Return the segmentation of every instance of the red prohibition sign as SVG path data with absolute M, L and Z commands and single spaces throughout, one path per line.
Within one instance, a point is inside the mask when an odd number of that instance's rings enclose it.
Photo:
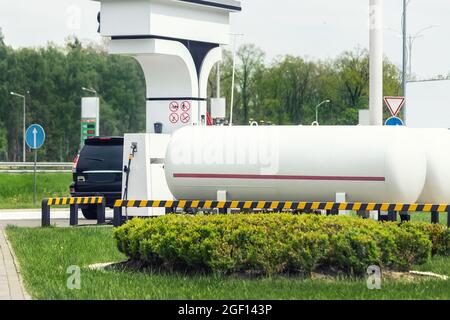
M 183 101 L 181 105 L 181 107 L 182 111 L 186 112 L 190 110 L 191 106 L 190 102 L 186 101 Z
M 178 114 L 174 113 L 170 114 L 169 118 L 170 122 L 174 124 L 178 122 L 179 121 L 179 117 Z
M 177 101 L 174 101 L 170 103 L 169 107 L 170 111 L 174 112 L 174 113 L 178 111 L 179 109 L 179 105 Z
M 181 116 L 181 122 L 185 124 L 189 122 L 190 120 L 190 115 L 187 113 L 183 113 Z

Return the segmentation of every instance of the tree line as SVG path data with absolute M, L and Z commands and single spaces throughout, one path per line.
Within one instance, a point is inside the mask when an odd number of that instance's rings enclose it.
M 327 99 L 330 103 L 320 108 L 320 125 L 358 125 L 358 114 L 359 110 L 368 108 L 369 100 L 369 54 L 367 50 L 358 48 L 352 51 L 345 52 L 335 59 L 324 61 L 316 61 L 290 55 L 280 57 L 268 64 L 265 63 L 265 55 L 262 50 L 251 44 L 241 46 L 236 54 L 237 60 L 234 110 L 236 117 L 235 123 L 246 124 L 253 120 L 261 122 L 283 125 L 289 124 L 296 125 L 310 125 L 315 119 L 316 106 Z M 398 68 L 385 58 L 384 65 L 384 95 L 401 95 L 401 76 Z M 230 52 L 225 52 L 221 70 L 221 89 L 228 102 L 231 95 L 232 62 L 232 56 Z M 214 94 L 216 87 L 216 71 L 212 72 L 210 79 L 210 94 Z
M 145 132 L 145 79 L 138 63 L 130 57 L 108 55 L 103 45 L 81 42 L 76 38 L 69 38 L 63 47 L 50 44 L 44 47 L 14 49 L 6 45 L 0 31 L 0 161 L 21 161 L 22 141 L 22 100 L 9 94 L 13 91 L 25 95 L 27 103 L 26 124 L 38 123 L 44 126 L 47 135 L 45 145 L 39 152 L 39 161 L 71 161 L 79 150 L 81 105 L 81 97 L 86 96 L 81 87 L 92 87 L 98 91 L 101 101 L 101 135 L 118 136 L 128 132 Z M 331 125 L 352 125 L 358 123 L 358 110 L 368 108 L 369 63 L 367 50 L 358 49 L 344 53 L 335 59 L 327 61 L 317 61 L 289 55 L 278 58 L 266 64 L 264 51 L 251 44 L 240 46 L 237 53 L 234 111 L 234 124 L 247 124 L 252 120 L 275 124 L 299 124 L 310 125 L 315 119 L 315 106 L 325 99 L 332 101 L 320 109 L 320 123 Z M 230 107 L 232 68 L 232 53 L 225 51 L 220 74 L 222 96 L 226 97 L 228 112 Z M 385 64 L 384 82 L 386 95 L 396 95 L 401 92 L 399 69 L 386 59 Z M 209 79 L 209 97 L 216 93 L 216 69 Z M 33 156 L 28 152 L 28 161 Z

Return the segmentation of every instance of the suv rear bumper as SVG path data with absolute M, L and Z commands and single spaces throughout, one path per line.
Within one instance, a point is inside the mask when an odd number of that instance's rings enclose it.
M 106 203 L 106 207 L 108 207 L 112 208 L 117 200 L 118 200 L 122 199 L 121 192 L 105 192 L 101 193 L 83 192 L 71 192 L 71 197 L 96 197 L 101 196 L 105 197 Z M 88 205 L 81 205 L 82 208 Z

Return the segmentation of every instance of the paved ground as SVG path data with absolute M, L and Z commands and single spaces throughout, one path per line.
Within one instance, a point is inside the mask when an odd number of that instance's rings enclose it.
M 41 216 L 41 209 L 29 209 L 31 210 L 23 209 L 15 209 L 13 210 L 0 210 L 0 221 L 9 221 L 32 220 L 39 220 L 40 222 Z M 51 219 L 69 219 L 69 209 L 51 209 Z M 108 219 L 113 217 L 113 211 L 107 208 L 106 213 L 106 218 Z M 80 221 L 83 217 L 80 212 L 79 217 Z
M 40 210 L 0 210 L 0 300 L 26 300 L 31 299 L 29 295 L 24 288 L 20 275 L 20 271 L 19 266 L 9 243 L 8 243 L 5 231 L 5 227 L 9 225 L 15 225 L 21 227 L 41 227 L 41 220 Z M 51 224 L 60 227 L 69 227 L 69 210 L 52 210 L 51 215 Z M 79 226 L 96 224 L 96 221 L 86 221 L 80 214 L 79 221 Z M 112 217 L 112 211 L 107 211 L 107 218 Z
M 10 246 L 7 241 L 3 226 L 0 226 L 0 300 L 29 300 L 30 296 L 28 294 L 25 290 L 20 277 L 20 271 L 17 262 Z

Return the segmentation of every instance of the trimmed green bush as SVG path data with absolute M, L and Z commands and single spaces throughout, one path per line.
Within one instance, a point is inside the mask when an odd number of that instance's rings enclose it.
M 255 214 L 253 215 L 199 215 L 193 216 L 171 215 L 150 219 L 135 219 L 115 230 L 114 234 L 119 250 L 131 258 L 155 266 L 209 271 L 225 273 L 250 272 L 260 274 L 272 274 L 288 272 L 310 273 L 315 270 L 324 268 L 354 274 L 364 274 L 370 265 L 402 270 L 407 269 L 413 264 L 420 264 L 428 261 L 432 254 L 449 254 L 449 236 L 447 228 L 420 224 L 379 223 L 374 221 L 341 216 L 327 217 L 311 215 L 271 214 Z
M 408 223 L 400 225 L 401 227 L 408 230 L 416 230 L 419 232 L 425 233 L 432 242 L 432 255 L 442 255 L 446 256 L 450 255 L 450 229 L 443 225 L 439 224 L 417 223 Z

